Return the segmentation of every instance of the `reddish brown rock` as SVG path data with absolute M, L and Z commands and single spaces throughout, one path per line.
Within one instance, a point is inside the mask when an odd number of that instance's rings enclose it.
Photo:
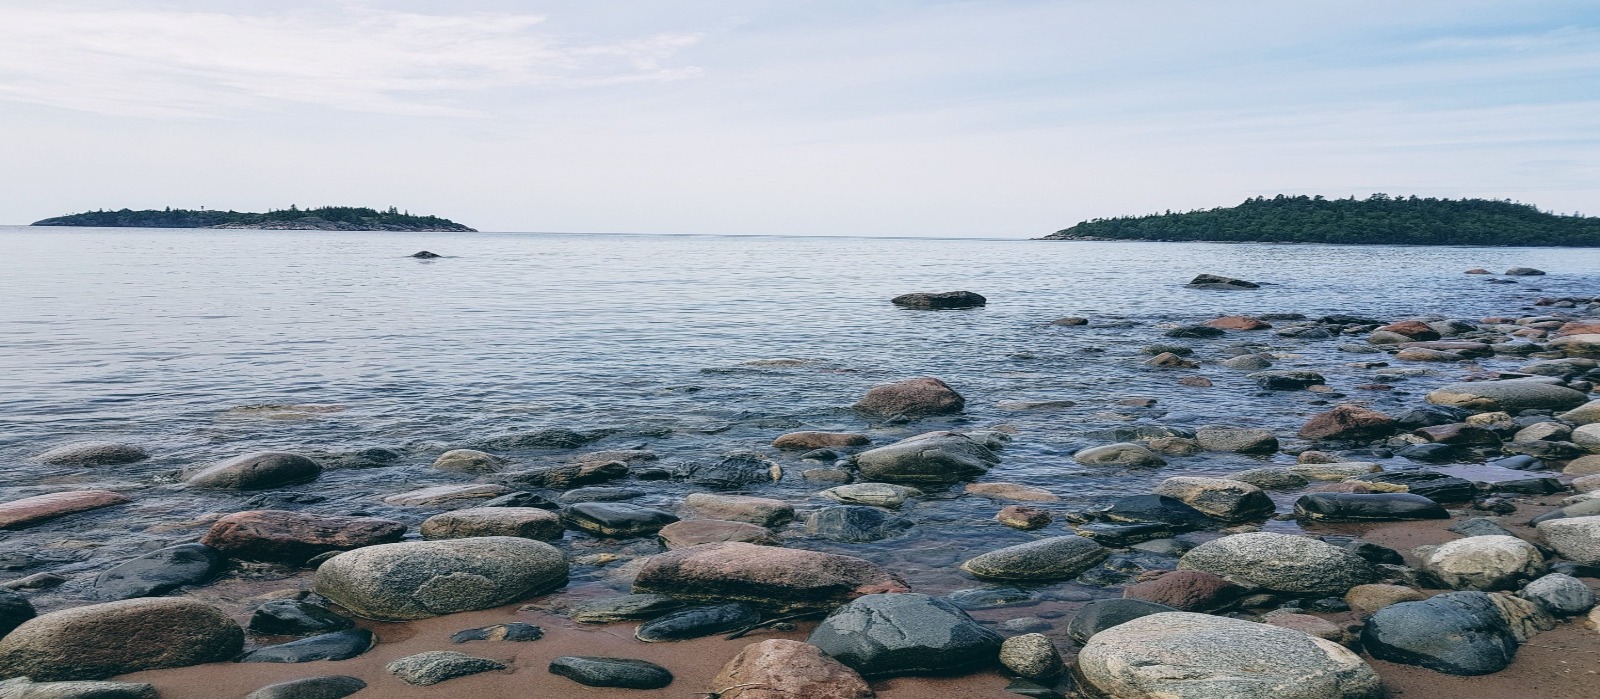
M 1179 379 L 1177 383 L 1181 385 L 1193 387 L 1210 387 L 1214 384 L 1211 380 L 1203 376 L 1192 376 Z
M 1053 521 L 1053 517 L 1049 511 L 1039 508 L 1017 505 L 1012 505 L 1003 508 L 996 516 L 997 521 L 1006 526 L 1023 530 L 1030 530 L 1042 528 L 1049 525 Z
M 636 593 L 656 593 L 693 601 L 741 601 L 777 611 L 830 609 L 866 594 L 910 591 L 904 580 L 868 561 L 854 557 L 810 551 L 732 542 L 708 544 L 672 551 L 651 557 L 636 575 L 632 589 Z
M 858 673 L 809 644 L 787 639 L 772 639 L 748 645 L 737 654 L 712 681 L 709 690 L 720 699 L 869 699 L 876 695 Z
M 785 434 L 775 439 L 772 443 L 773 447 L 781 449 L 815 449 L 839 447 L 862 446 L 870 443 L 870 439 L 862 434 L 814 431 L 804 431 Z
M 67 515 L 130 502 L 128 497 L 111 491 L 101 490 L 82 490 L 40 495 L 0 504 L 0 529 L 16 529 Z
M 742 542 L 763 545 L 777 545 L 769 530 L 751 523 L 709 519 L 694 519 L 675 522 L 664 527 L 658 533 L 658 537 L 669 550 L 674 550 L 702 544 L 725 542 Z
M 565 528 L 558 514 L 542 509 L 527 507 L 483 507 L 454 510 L 430 517 L 421 524 L 418 531 L 429 540 L 497 536 L 505 536 L 543 540 L 556 540 L 562 538 Z
M 1572 321 L 1564 324 L 1557 329 L 1554 334 L 1559 337 L 1560 336 L 1591 334 L 1600 334 L 1600 322 L 1584 321 Z
M 1346 643 L 1353 640 L 1353 635 L 1339 625 L 1322 618 L 1306 614 L 1278 611 L 1264 615 L 1262 621 L 1271 625 L 1294 630 L 1313 636 L 1338 643 Z
M 1312 440 L 1369 440 L 1385 438 L 1393 434 L 1396 428 L 1396 421 L 1386 414 L 1360 406 L 1347 404 L 1338 406 L 1331 410 L 1314 416 L 1298 432 L 1300 438 Z
M 257 510 L 231 514 L 217 520 L 200 542 L 220 550 L 232 557 L 250 560 L 300 564 L 313 557 L 331 551 L 345 551 L 372 545 L 398 542 L 407 528 L 403 523 L 385 519 L 331 516 L 276 510 Z
M 1273 327 L 1271 324 L 1256 318 L 1245 316 L 1225 316 L 1203 323 L 1207 326 L 1229 330 L 1247 331 L 1269 329 Z
M 932 377 L 921 377 L 877 386 L 869 390 L 866 395 L 852 406 L 856 410 L 880 416 L 919 416 L 958 413 L 964 409 L 965 401 L 963 397 L 943 381 Z
M 1418 321 L 1412 320 L 1395 323 L 1378 328 L 1379 332 L 1389 332 L 1404 336 L 1417 341 L 1425 341 L 1436 340 L 1440 339 L 1440 334 L 1425 323 Z
M 1228 608 L 1245 594 L 1246 589 L 1215 574 L 1193 570 L 1179 570 L 1166 572 L 1148 579 L 1141 575 L 1141 581 L 1124 589 L 1124 597 L 1162 604 L 1184 611 L 1209 613 Z

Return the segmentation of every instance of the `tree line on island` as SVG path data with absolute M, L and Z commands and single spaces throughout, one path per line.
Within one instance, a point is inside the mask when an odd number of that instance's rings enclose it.
M 1381 193 L 1365 198 L 1326 199 L 1322 196 L 1251 197 L 1238 206 L 1137 216 L 1091 219 L 1041 238 L 1047 240 L 1129 240 L 1424 245 L 1600 247 L 1600 218 L 1544 212 L 1529 204 L 1505 200 L 1393 197 Z
M 196 210 L 167 208 L 162 210 L 101 210 L 45 219 L 31 225 L 40 226 L 278 229 L 474 232 L 472 228 L 441 217 L 412 215 L 392 207 L 382 211 L 364 207 L 328 206 L 302 209 L 292 205 L 287 209 L 269 210 L 265 213 L 226 211 L 200 209 Z

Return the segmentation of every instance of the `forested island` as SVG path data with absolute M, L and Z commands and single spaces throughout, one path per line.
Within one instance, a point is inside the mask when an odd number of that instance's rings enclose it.
M 456 232 L 476 232 L 471 228 L 441 217 L 412 215 L 392 207 L 384 211 L 361 207 L 340 207 L 332 206 L 303 209 L 292 206 L 287 209 L 271 210 L 265 213 L 186 209 L 94 211 L 46 219 L 30 224 L 37 226 L 185 228 L 294 230 Z
M 1255 197 L 1235 207 L 1089 220 L 1042 238 L 1046 240 L 1135 240 L 1420 245 L 1523 246 L 1600 247 L 1600 218 L 1544 212 L 1532 205 L 1505 200 L 1417 198 L 1375 194 L 1365 199 L 1297 196 Z

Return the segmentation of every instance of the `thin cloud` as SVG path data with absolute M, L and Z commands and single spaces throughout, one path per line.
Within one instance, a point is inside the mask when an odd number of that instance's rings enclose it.
M 600 43 L 568 43 L 541 31 L 544 16 L 521 14 L 428 15 L 357 8 L 258 15 L 165 11 L 86 11 L 0 7 L 0 99 L 109 114 L 154 117 L 202 117 L 291 103 L 354 111 L 420 115 L 473 116 L 478 111 L 462 104 L 476 93 L 516 88 L 575 88 L 632 82 L 677 80 L 699 74 L 697 67 L 672 65 L 670 58 L 700 39 L 694 34 L 664 34 Z

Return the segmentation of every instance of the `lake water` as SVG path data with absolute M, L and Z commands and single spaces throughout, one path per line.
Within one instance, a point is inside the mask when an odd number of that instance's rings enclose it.
M 128 489 L 136 504 L 0 535 L 0 544 L 36 551 L 2 575 L 98 569 L 137 550 L 193 539 L 203 530 L 168 527 L 204 514 L 266 505 L 398 517 L 414 523 L 427 514 L 380 505 L 377 496 L 424 485 L 469 480 L 427 468 L 438 452 L 542 426 L 617 432 L 585 449 L 646 447 L 669 459 L 710 459 L 741 448 L 766 451 L 788 470 L 783 481 L 757 492 L 820 507 L 798 472 L 820 465 L 766 447 L 775 435 L 798 429 L 867 430 L 878 444 L 934 428 L 1011 425 L 1018 435 L 988 479 L 1049 488 L 1077 508 L 1184 473 L 1224 473 L 1259 464 L 1250 456 L 1202 454 L 1154 471 L 1086 470 L 1068 458 L 1074 450 L 1100 441 L 1087 433 L 1132 423 L 1264 425 L 1286 437 L 1328 400 L 1310 392 L 1264 396 L 1241 373 L 1213 365 L 1177 372 L 1143 367 L 1141 348 L 1162 341 L 1162 326 L 1230 313 L 1345 313 L 1389 320 L 1423 314 L 1468 318 L 1517 312 L 1542 295 L 1600 294 L 1600 249 L 1427 248 L 918 239 L 512 234 L 445 234 L 0 228 L 5 247 L 0 293 L 0 501 L 92 484 Z M 1001 544 L 1036 537 L 992 524 L 995 504 L 956 490 L 931 495 L 905 514 L 919 524 L 907 537 L 877 545 L 836 544 L 789 533 L 791 545 L 845 551 L 894 564 L 915 583 L 955 586 L 949 564 Z M 1202 360 L 1220 359 L 1227 346 L 1250 341 L 1282 356 L 1275 367 L 1321 370 L 1335 388 L 1382 409 L 1404 410 L 1430 388 L 1464 373 L 1458 366 L 1427 364 L 1410 378 L 1347 365 L 1374 357 L 1338 352 L 1339 340 L 1290 340 L 1269 331 L 1187 342 Z M 349 454 L 372 446 L 398 451 L 404 458 L 388 467 L 332 469 L 316 483 L 262 496 L 190 491 L 171 482 L 176 469 L 256 450 L 285 448 L 347 464 Z M 969 399 L 963 417 L 877 425 L 846 409 L 871 385 L 919 375 L 940 376 Z M 135 465 L 90 470 L 43 466 L 28 459 L 53 445 L 90 438 L 145 445 L 156 457 Z M 987 295 L 987 308 L 936 312 L 899 309 L 887 301 L 900 293 L 958 289 Z M 1265 282 L 1258 292 L 1186 290 L 1183 283 L 1201 271 Z M 1538 267 L 1550 274 L 1498 286 L 1463 270 Z M 1009 399 L 1066 399 L 1076 407 L 1009 413 L 995 404 Z M 652 484 L 643 504 L 672 504 L 687 491 L 676 484 Z M 564 462 L 573 452 L 508 453 L 525 467 Z M 1178 387 L 1176 377 L 1197 373 L 1213 378 L 1212 388 Z M 1359 393 L 1352 387 L 1381 380 L 1398 385 L 1393 393 Z M 1088 327 L 1050 327 L 1061 316 L 1088 316 Z M 1152 409 L 1120 405 L 1127 396 L 1157 398 Z M 433 261 L 407 257 L 424 248 L 446 256 Z M 762 366 L 776 357 L 803 360 L 800 366 Z M 1519 365 L 1511 359 L 1484 361 L 1491 369 Z

